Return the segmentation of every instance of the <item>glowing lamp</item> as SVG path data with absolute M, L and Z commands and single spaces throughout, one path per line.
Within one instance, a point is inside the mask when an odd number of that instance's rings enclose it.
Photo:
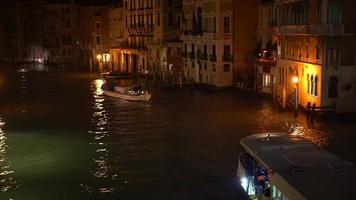
M 95 57 L 100 61 L 102 57 L 100 54 L 99 54 Z
M 296 76 L 295 75 L 292 79 L 292 81 L 295 85 L 296 84 L 299 82 L 299 78 Z

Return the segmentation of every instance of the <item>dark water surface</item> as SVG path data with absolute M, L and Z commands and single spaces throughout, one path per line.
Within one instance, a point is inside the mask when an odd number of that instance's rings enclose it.
M 304 116 L 295 119 L 291 113 L 278 111 L 270 101 L 253 97 L 248 97 L 233 91 L 210 92 L 189 90 L 177 92 L 166 92 L 151 88 L 153 100 L 147 103 L 133 103 L 106 97 L 100 89 L 102 82 L 97 76 L 86 73 L 50 72 L 39 72 L 19 73 L 7 70 L 0 70 L 0 199 L 32 200 L 63 199 L 175 199 L 179 200 L 192 199 L 196 200 L 215 199 L 245 199 L 236 181 L 235 174 L 237 158 L 241 150 L 238 142 L 242 137 L 252 134 L 270 131 L 283 132 L 291 132 L 302 135 L 349 161 L 356 162 L 356 125 L 337 122 L 317 122 L 310 128 L 306 125 Z

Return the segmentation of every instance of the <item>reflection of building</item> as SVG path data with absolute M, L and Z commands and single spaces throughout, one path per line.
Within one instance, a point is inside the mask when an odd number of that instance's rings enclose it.
M 335 105 L 338 112 L 356 112 L 356 67 L 355 54 L 356 50 L 355 25 L 354 9 L 356 5 L 355 1 L 342 0 L 338 1 L 316 0 L 304 1 L 306 0 L 296 1 L 281 0 L 275 1 L 279 14 L 277 33 L 279 39 L 277 68 L 276 78 L 277 76 L 277 95 L 283 106 L 288 105 L 294 97 L 293 94 L 293 89 L 297 87 L 299 91 L 298 99 L 301 106 L 305 107 L 308 102 L 317 106 L 330 106 Z M 300 81 L 297 85 L 292 84 L 292 76 L 298 76 Z
M 181 36 L 183 43 L 183 62 L 184 76 L 189 80 L 199 83 L 211 85 L 219 87 L 229 86 L 233 85 L 233 29 L 233 0 L 197 1 L 183 0 L 183 6 L 184 13 L 183 16 L 183 32 Z
M 256 79 L 255 77 L 257 91 L 260 92 L 271 95 L 274 93 L 275 72 L 275 68 L 277 56 L 277 46 L 274 39 L 273 31 L 273 27 L 276 26 L 276 18 L 274 14 L 274 7 L 273 0 L 259 0 L 258 13 L 257 38 L 257 57 L 255 61 L 256 71 Z

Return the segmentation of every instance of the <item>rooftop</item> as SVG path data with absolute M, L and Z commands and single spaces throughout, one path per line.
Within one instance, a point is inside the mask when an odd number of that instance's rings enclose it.
M 356 194 L 353 190 L 353 184 L 356 183 L 356 170 L 349 163 L 334 155 L 320 148 L 305 138 L 279 133 L 272 133 L 268 134 L 259 134 L 246 137 L 241 140 L 241 145 L 261 163 L 268 169 L 272 169 L 273 173 L 278 173 L 281 177 L 301 194 L 308 199 L 356 199 Z

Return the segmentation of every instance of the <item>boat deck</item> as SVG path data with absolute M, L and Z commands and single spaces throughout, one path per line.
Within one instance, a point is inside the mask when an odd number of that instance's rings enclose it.
M 356 199 L 356 194 L 353 190 L 353 186 L 356 182 L 356 173 L 355 168 L 345 161 L 334 155 L 320 148 L 306 139 L 285 134 L 273 133 L 269 134 L 260 134 L 249 136 L 241 140 L 242 146 L 261 163 L 268 169 L 272 170 L 274 174 L 277 173 L 281 177 L 307 199 Z

